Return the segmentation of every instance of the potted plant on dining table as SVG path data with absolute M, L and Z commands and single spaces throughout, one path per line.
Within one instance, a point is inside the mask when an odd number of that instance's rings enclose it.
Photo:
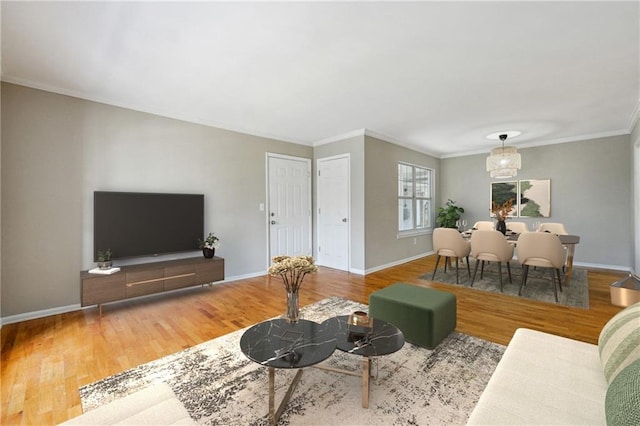
M 506 220 L 513 209 L 513 199 L 509 199 L 503 203 L 499 204 L 492 200 L 491 212 L 495 217 L 497 221 L 496 229 L 505 235 L 507 229 L 506 224 Z

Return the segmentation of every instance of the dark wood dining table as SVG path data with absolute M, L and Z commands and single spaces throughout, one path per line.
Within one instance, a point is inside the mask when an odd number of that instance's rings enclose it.
M 570 281 L 572 276 L 574 255 L 575 251 L 575 247 L 580 241 L 580 236 L 574 235 L 558 235 L 559 239 L 562 244 L 567 250 L 567 257 L 564 280 L 563 280 L 562 284 L 567 286 L 570 285 Z M 514 233 L 509 233 L 505 236 L 509 242 L 517 246 L 517 241 L 520 234 Z M 470 232 L 467 232 L 465 238 L 470 238 Z

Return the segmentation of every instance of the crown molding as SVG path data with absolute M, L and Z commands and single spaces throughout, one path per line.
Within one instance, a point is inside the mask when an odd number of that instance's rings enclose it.
M 115 101 L 106 97 L 93 96 L 78 92 L 32 81 L 6 75 L 2 75 L 1 81 L 4 82 L 75 98 L 103 104 L 109 106 L 117 107 L 167 118 L 205 126 L 242 134 L 296 144 L 300 145 L 311 146 L 311 144 L 306 142 L 287 138 L 280 136 L 254 130 L 250 128 L 236 127 L 198 118 L 188 117 L 187 115 L 151 108 L 143 107 L 139 105 Z
M 330 137 L 317 141 L 312 144 L 314 147 L 328 144 L 359 136 L 364 136 L 367 130 L 363 128 L 364 129 L 359 129 L 348 132 Z
M 583 141 L 602 138 L 627 135 L 631 133 L 626 129 L 612 131 L 588 134 L 571 137 L 554 139 L 540 139 L 536 141 L 522 143 L 517 145 L 512 143 L 509 145 L 514 146 L 518 149 L 552 145 L 575 142 Z M 442 159 L 451 158 L 462 157 L 474 155 L 489 154 L 492 149 L 482 149 L 464 152 L 464 153 L 447 154 L 441 156 Z

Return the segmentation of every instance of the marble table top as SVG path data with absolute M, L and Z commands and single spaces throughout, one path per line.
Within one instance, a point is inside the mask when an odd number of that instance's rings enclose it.
M 326 360 L 336 350 L 336 337 L 338 324 L 334 322 L 324 322 L 320 324 L 307 320 L 302 319 L 297 323 L 289 323 L 286 319 L 278 318 L 257 324 L 248 329 L 241 338 L 240 345 L 242 352 L 250 359 L 255 362 L 266 366 L 278 368 L 301 368 L 310 366 Z
M 374 318 L 372 327 L 368 329 L 361 327 L 356 327 L 348 324 L 349 315 L 344 315 L 328 319 L 322 323 L 329 329 L 335 329 L 335 336 L 337 340 L 337 348 L 345 352 L 368 357 L 375 356 L 386 355 L 401 349 L 405 342 L 403 332 L 392 324 L 385 321 Z

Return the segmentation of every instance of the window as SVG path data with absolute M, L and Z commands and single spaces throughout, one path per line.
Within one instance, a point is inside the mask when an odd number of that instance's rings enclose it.
M 433 190 L 432 186 L 433 176 L 433 170 L 421 167 L 403 163 L 398 163 L 398 230 L 403 233 L 414 231 L 424 231 L 432 229 L 432 216 Z

